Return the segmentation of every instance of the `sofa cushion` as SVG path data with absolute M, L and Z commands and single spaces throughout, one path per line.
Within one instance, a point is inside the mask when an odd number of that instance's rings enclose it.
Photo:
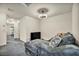
M 61 43 L 60 42 L 59 46 L 64 45 L 75 44 L 75 40 L 74 36 L 70 33 L 68 32 L 67 34 L 66 32 L 62 38 Z
M 62 39 L 58 36 L 56 36 L 52 38 L 51 39 L 49 43 L 49 46 L 53 47 L 53 48 L 58 46 L 60 44 L 61 40 Z

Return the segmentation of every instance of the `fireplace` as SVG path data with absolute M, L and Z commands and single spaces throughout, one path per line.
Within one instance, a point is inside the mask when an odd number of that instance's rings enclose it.
M 41 32 L 32 32 L 31 35 L 31 40 L 40 39 L 41 39 Z

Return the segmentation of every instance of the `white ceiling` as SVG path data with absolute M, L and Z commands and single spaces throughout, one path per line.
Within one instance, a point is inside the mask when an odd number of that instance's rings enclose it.
M 69 3 L 65 4 L 67 3 L 63 4 L 58 4 L 60 3 L 57 4 L 54 3 L 50 4 L 32 4 L 29 6 L 29 10 L 30 12 L 29 13 L 31 16 L 38 17 L 39 14 L 38 14 L 37 10 L 40 8 L 48 8 L 49 11 L 48 11 L 47 15 L 50 16 L 58 15 L 59 14 L 69 12 L 72 10 L 72 4 L 67 4 Z
M 38 18 L 39 13 L 36 11 L 40 8 L 48 8 L 49 11 L 48 11 L 47 15 L 50 16 L 58 15 L 59 14 L 68 12 L 72 11 L 72 4 L 70 3 L 71 4 L 65 3 L 66 4 L 60 3 L 51 3 L 53 4 L 49 3 L 42 3 L 30 4 L 27 8 L 27 5 L 22 3 L 23 4 L 19 3 L 12 3 L 6 4 L 8 3 L 4 4 L 6 3 L 2 4 L 0 4 L 0 7 L 4 7 L 6 9 L 6 13 L 7 13 L 9 17 L 14 18 L 21 18 L 26 15 L 27 17 L 27 15 L 30 16 L 37 18 Z
M 26 7 L 22 4 L 20 3 L 12 3 L 6 4 L 8 3 L 2 3 L 4 4 L 0 4 L 0 9 L 1 7 L 7 11 L 4 13 L 7 13 L 8 17 L 13 18 L 17 18 L 17 19 L 22 17 L 26 15 L 24 14 L 28 14 L 26 13 L 27 9 L 28 8 L 24 8 Z

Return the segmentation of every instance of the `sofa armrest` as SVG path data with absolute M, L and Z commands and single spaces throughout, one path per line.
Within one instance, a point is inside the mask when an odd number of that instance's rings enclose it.
M 79 40 L 75 40 L 75 44 L 79 46 Z

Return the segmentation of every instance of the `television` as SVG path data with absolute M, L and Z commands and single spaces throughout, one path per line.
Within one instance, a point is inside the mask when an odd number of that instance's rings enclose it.
M 31 35 L 31 40 L 40 39 L 41 39 L 41 32 L 32 32 Z

